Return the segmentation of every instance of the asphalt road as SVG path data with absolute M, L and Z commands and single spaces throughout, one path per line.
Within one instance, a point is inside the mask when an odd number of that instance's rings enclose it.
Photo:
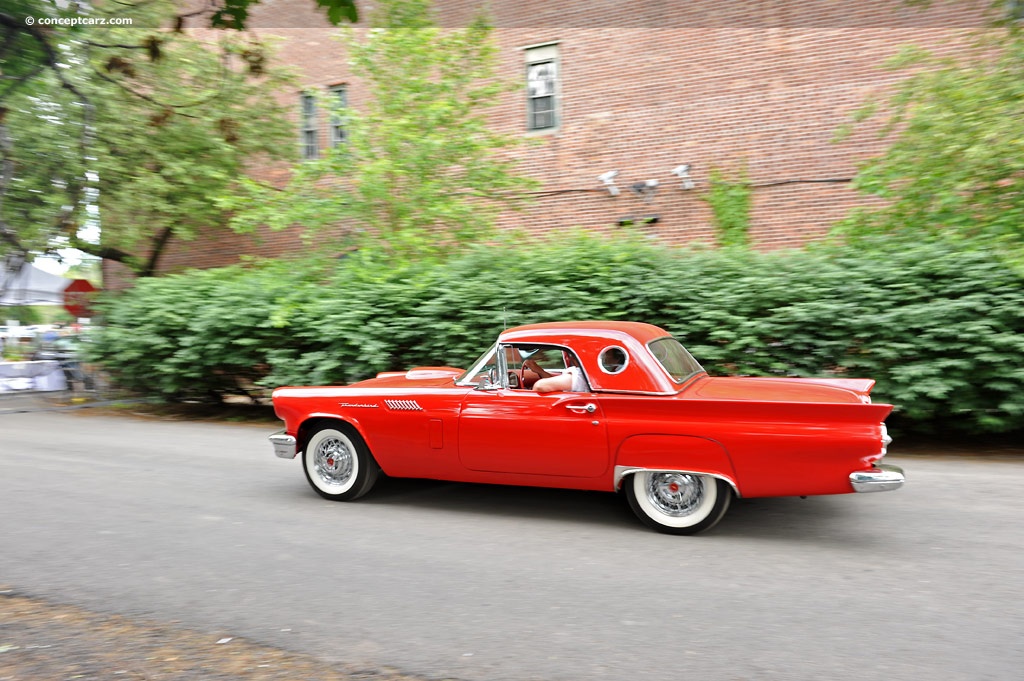
M 358 503 L 324 502 L 307 487 L 298 462 L 275 459 L 265 437 L 274 428 L 239 424 L 167 422 L 82 412 L 0 413 L 0 582 L 24 594 L 93 611 L 219 632 L 355 668 L 396 670 L 421 677 L 492 681 L 799 679 L 971 680 L 1024 678 L 1024 462 L 1010 459 L 900 456 L 897 442 L 888 460 L 905 467 L 909 482 L 903 490 L 879 494 L 739 501 L 711 533 L 692 538 L 663 536 L 645 529 L 614 494 L 387 480 Z

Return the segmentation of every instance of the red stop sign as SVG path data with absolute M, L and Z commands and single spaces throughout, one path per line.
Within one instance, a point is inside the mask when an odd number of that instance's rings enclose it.
M 75 279 L 64 289 L 64 307 L 73 317 L 88 317 L 92 316 L 90 305 L 93 295 L 97 289 L 89 282 L 83 279 Z

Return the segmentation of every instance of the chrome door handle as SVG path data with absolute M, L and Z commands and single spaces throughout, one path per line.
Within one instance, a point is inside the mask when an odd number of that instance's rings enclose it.
M 583 405 L 574 404 L 566 405 L 566 408 L 574 412 L 579 413 L 594 413 L 597 409 L 596 405 L 592 403 L 587 404 Z

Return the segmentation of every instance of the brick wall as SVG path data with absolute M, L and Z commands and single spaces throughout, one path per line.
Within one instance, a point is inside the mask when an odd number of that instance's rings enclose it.
M 537 143 L 514 151 L 523 172 L 543 182 L 532 207 L 501 216 L 500 226 L 546 230 L 582 227 L 613 234 L 622 220 L 657 214 L 658 222 L 641 228 L 653 236 L 677 243 L 712 241 L 709 207 L 700 199 L 712 167 L 745 168 L 755 188 L 752 235 L 758 248 L 795 247 L 826 234 L 830 225 L 867 200 L 853 193 L 848 183 L 859 162 L 882 151 L 886 144 L 864 125 L 841 145 L 832 142 L 837 130 L 869 94 L 884 92 L 903 76 L 881 67 L 903 45 L 914 43 L 942 52 L 953 50 L 969 31 L 981 25 L 984 2 L 935 0 L 927 9 L 909 7 L 901 0 L 863 0 L 857 4 L 827 0 L 784 0 L 724 3 L 720 0 L 543 2 L 503 0 L 491 3 L 502 77 L 524 80 L 524 46 L 558 41 L 561 71 L 561 124 L 556 132 L 533 135 Z M 279 58 L 300 72 L 301 87 L 319 88 L 348 83 L 350 106 L 358 107 L 367 94 L 347 73 L 342 43 L 325 27 L 311 0 L 265 0 L 252 15 L 256 34 L 279 38 Z M 161 263 L 164 271 L 226 264 L 245 252 L 271 256 L 303 248 L 296 232 L 239 236 L 213 230 L 200 242 L 173 244 Z M 525 93 L 508 94 L 491 116 L 494 128 L 525 135 Z M 440 25 L 463 26 L 482 3 L 475 0 L 438 0 Z M 647 201 L 628 189 L 633 182 L 658 179 L 660 188 Z M 689 162 L 696 189 L 684 192 L 671 169 Z M 596 176 L 617 169 L 620 196 L 608 196 Z M 298 144 L 298 91 L 280 95 L 295 106 Z M 321 148 L 327 146 L 327 117 L 322 116 Z

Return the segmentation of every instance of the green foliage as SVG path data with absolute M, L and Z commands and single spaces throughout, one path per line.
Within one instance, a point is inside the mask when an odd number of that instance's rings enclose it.
M 746 247 L 749 243 L 749 237 L 753 192 L 745 170 L 730 175 L 718 168 L 713 168 L 710 174 L 710 188 L 702 198 L 710 205 L 712 212 L 712 219 L 720 246 L 727 247 Z
M 881 112 L 886 116 L 882 133 L 894 138 L 885 154 L 862 165 L 854 182 L 856 189 L 886 199 L 884 207 L 858 210 L 840 225 L 840 234 L 854 237 L 878 233 L 901 233 L 944 238 L 962 248 L 987 248 L 1024 272 L 1024 77 L 1024 31 L 1013 23 L 984 31 L 970 53 L 958 59 L 933 57 L 919 49 L 909 48 L 891 62 L 890 67 L 919 69 L 902 83 L 885 108 L 877 102 L 870 102 L 856 117 L 861 120 Z
M 126 388 L 174 400 L 203 399 L 226 393 L 236 393 L 267 373 L 267 351 L 286 340 L 272 322 L 271 311 L 287 309 L 299 278 L 292 269 L 293 265 L 284 263 L 228 267 L 139 280 L 130 292 L 110 297 L 102 306 L 104 325 L 91 349 L 105 365 L 114 381 Z
M 244 30 L 248 21 L 250 8 L 259 4 L 261 0 L 207 0 L 213 11 L 210 18 L 210 25 L 216 28 L 222 28 L 238 30 Z M 336 25 L 343 21 L 356 22 L 359 18 L 354 0 L 315 0 L 315 4 L 324 10 L 329 21 Z
M 161 249 L 171 237 L 189 240 L 200 230 L 226 224 L 227 216 L 209 197 L 227 193 L 253 160 L 292 152 L 293 138 L 284 107 L 271 94 L 288 80 L 283 72 L 265 67 L 270 48 L 238 33 L 200 39 L 180 32 L 138 28 L 55 26 L 35 35 L 13 34 L 15 42 L 35 39 L 34 45 L 60 55 L 60 67 L 28 69 L 34 75 L 0 92 L 7 120 L 0 120 L 0 140 L 13 172 L 0 180 L 0 233 L 10 235 L 0 247 L 39 253 L 72 246 L 97 256 L 122 262 L 141 274 L 151 274 Z M 155 0 L 133 6 L 134 20 L 141 25 L 165 25 L 179 8 L 168 0 Z M 25 57 L 3 52 L 2 69 L 25 67 Z M 102 222 L 103 245 L 81 234 Z M 90 13 L 101 18 L 125 8 L 108 4 Z
M 573 319 L 628 319 L 653 323 L 672 331 L 714 374 L 866 377 L 878 380 L 874 399 L 895 404 L 897 422 L 918 429 L 1000 432 L 1024 428 L 1024 279 L 983 251 L 961 252 L 942 241 L 872 242 L 857 252 L 825 250 L 765 254 L 742 249 L 676 251 L 636 236 L 609 240 L 572 233 L 550 239 L 474 246 L 442 262 L 389 260 L 378 250 L 359 251 L 326 270 L 285 263 L 196 272 L 149 281 L 107 304 L 101 359 L 124 385 L 173 399 L 233 390 L 235 375 L 262 385 L 346 383 L 373 376 L 376 372 L 422 365 L 468 366 L 506 325 Z
M 244 174 L 246 161 L 266 155 L 282 157 L 291 152 L 293 139 L 285 108 L 270 95 L 286 80 L 281 74 L 265 71 L 255 74 L 242 66 L 244 53 L 266 50 L 264 46 L 226 38 L 216 50 L 205 50 L 189 39 L 166 47 L 166 56 L 135 78 L 132 86 L 145 88 L 157 100 L 185 113 L 179 116 L 166 108 L 155 113 L 152 106 L 135 106 L 129 97 L 115 99 L 109 111 L 99 110 L 108 127 L 103 132 L 113 138 L 115 147 L 102 155 L 99 167 L 99 200 L 105 240 L 115 235 L 127 247 L 135 247 L 149 236 L 171 228 L 178 239 L 192 239 L 198 230 L 226 224 L 227 215 L 210 201 L 210 196 L 229 190 L 231 182 Z
M 43 319 L 39 306 L 17 305 L 0 309 L 0 315 L 4 321 L 9 320 L 17 321 L 20 325 L 27 326 L 42 323 Z
M 253 181 L 243 183 L 251 198 L 222 197 L 219 204 L 236 212 L 232 225 L 243 231 L 265 224 L 276 230 L 301 224 L 320 243 L 340 227 L 349 242 L 381 241 L 394 253 L 438 254 L 488 234 L 500 209 L 510 205 L 535 184 L 515 174 L 512 162 L 500 156 L 500 151 L 520 142 L 517 138 L 489 130 L 485 113 L 508 87 L 495 79 L 496 51 L 489 26 L 481 19 L 461 30 L 442 30 L 432 24 L 428 0 L 385 0 L 371 18 L 374 30 L 347 33 L 345 46 L 354 75 L 369 88 L 369 99 L 357 109 L 334 110 L 345 122 L 347 141 L 324 152 L 324 157 L 298 164 L 285 191 Z

